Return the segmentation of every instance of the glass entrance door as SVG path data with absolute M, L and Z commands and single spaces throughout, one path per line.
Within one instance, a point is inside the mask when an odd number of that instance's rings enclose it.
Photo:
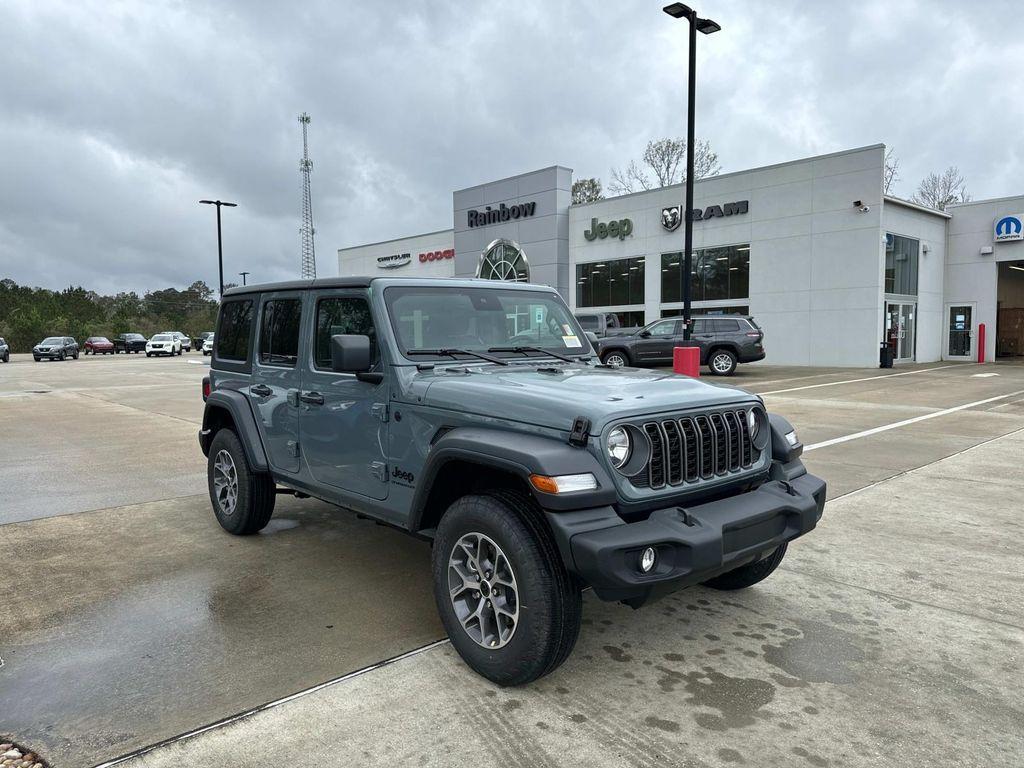
M 960 359 L 971 359 L 973 355 L 973 305 L 968 304 L 950 305 L 947 308 L 948 323 L 947 358 Z
M 885 322 L 886 341 L 892 349 L 894 361 L 912 361 L 915 357 L 916 331 L 916 303 L 887 302 Z

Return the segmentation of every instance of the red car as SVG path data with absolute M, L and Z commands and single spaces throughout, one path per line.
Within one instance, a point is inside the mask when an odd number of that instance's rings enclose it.
M 86 355 L 90 353 L 95 354 L 114 354 L 114 346 L 112 342 L 105 337 L 89 337 L 85 342 L 83 346 L 83 350 Z

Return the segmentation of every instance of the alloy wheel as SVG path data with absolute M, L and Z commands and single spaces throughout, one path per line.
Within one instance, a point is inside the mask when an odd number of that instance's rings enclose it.
M 215 457 L 214 466 L 214 489 L 218 504 L 223 514 L 229 517 L 233 515 L 237 506 L 238 492 L 238 477 L 234 461 L 229 452 L 225 450 L 220 450 Z
M 605 358 L 604 363 L 612 367 L 624 367 L 627 363 L 624 357 L 620 354 L 616 353 L 612 353 Z
M 728 373 L 732 367 L 732 360 L 730 356 L 724 353 L 720 353 L 715 355 L 712 361 L 712 366 L 717 373 Z
M 508 558 L 493 540 L 481 533 L 473 532 L 462 536 L 455 544 L 450 555 L 448 567 L 449 596 L 456 616 L 465 632 L 480 646 L 491 649 L 501 648 L 511 640 L 517 627 L 519 616 L 518 586 Z

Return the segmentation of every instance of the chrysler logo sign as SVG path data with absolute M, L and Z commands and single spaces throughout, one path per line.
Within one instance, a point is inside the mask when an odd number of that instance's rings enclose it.
M 467 226 L 472 227 L 491 225 L 533 216 L 536 208 L 535 201 L 507 206 L 503 203 L 496 208 L 487 205 L 484 211 L 469 210 L 467 214 Z
M 725 203 L 721 205 L 712 205 L 705 208 L 695 208 L 690 211 L 690 217 L 692 221 L 701 221 L 721 217 L 743 214 L 748 213 L 749 201 L 747 200 Z M 662 226 L 669 231 L 673 231 L 678 228 L 682 221 L 682 206 L 670 206 L 662 209 Z
M 411 253 L 403 253 L 377 257 L 378 268 L 385 269 L 392 269 L 401 267 L 407 265 L 411 262 Z

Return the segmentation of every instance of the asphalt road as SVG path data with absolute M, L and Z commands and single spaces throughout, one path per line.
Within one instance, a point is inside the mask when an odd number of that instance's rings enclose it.
M 757 588 L 732 595 L 692 589 L 639 611 L 586 599 L 584 632 L 573 658 L 555 674 L 528 689 L 500 690 L 477 678 L 443 644 L 137 758 L 145 765 L 264 763 L 267 733 L 274 733 L 276 754 L 302 754 L 307 765 L 372 764 L 407 759 L 437 765 L 496 759 L 515 765 L 592 765 L 907 764 L 1013 765 L 1024 749 L 1024 713 L 1015 682 L 1024 679 L 1024 541 L 1018 483 L 1024 448 L 1024 366 L 935 365 L 889 371 L 743 368 L 732 383 L 764 394 L 769 407 L 798 425 L 810 469 L 830 480 L 830 500 L 820 530 L 792 547 L 780 571 Z M 20 360 L 0 366 L 0 452 L 4 466 L 0 513 L 0 658 L 0 732 L 38 749 L 58 766 L 92 766 L 419 648 L 443 638 L 430 595 L 427 545 L 315 501 L 282 497 L 266 535 L 239 541 L 219 531 L 205 495 L 205 463 L 196 441 L 204 358 L 195 354 L 172 359 L 110 357 L 37 364 Z

